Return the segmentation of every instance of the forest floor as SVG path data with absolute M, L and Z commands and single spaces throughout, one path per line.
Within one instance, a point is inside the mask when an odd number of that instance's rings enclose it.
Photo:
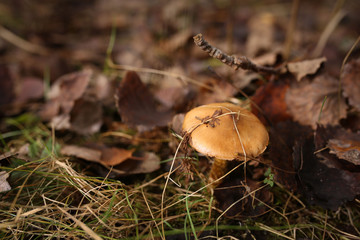
M 17 1 L 0 2 L 0 239 L 360 239 L 360 14 L 360 6 L 357 0 L 292 1 L 276 0 L 267 1 L 203 0 L 167 1 L 163 0 L 113 1 Z M 198 105 L 227 102 L 243 107 L 256 115 L 265 126 L 270 136 L 268 146 L 262 154 L 227 162 L 226 173 L 214 190 L 209 180 L 209 173 L 214 159 L 193 149 L 188 134 L 182 131 L 183 116 Z M 216 126 L 216 112 L 200 120 L 209 128 Z M 208 41 L 199 45 L 199 38 Z

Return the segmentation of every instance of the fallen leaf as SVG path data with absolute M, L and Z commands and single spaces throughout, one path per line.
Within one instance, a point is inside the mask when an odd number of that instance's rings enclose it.
M 80 134 L 86 135 L 95 133 L 99 131 L 102 125 L 103 121 L 102 101 L 110 91 L 110 87 L 108 81 L 102 76 L 98 74 L 96 78 L 92 70 L 86 68 L 85 70 L 65 75 L 56 80 L 50 90 L 48 95 L 49 99 L 39 114 L 44 121 L 49 121 L 56 130 L 66 130 L 68 129 Z
M 142 161 L 129 159 L 111 169 L 113 170 L 112 171 L 116 173 L 120 176 L 136 174 L 149 173 L 158 170 L 160 167 L 160 159 L 155 153 L 149 152 L 140 152 L 136 157 L 139 159 L 143 159 Z
M 70 129 L 77 133 L 85 135 L 87 134 L 91 134 L 95 133 L 99 131 L 102 125 L 102 119 L 103 113 L 102 106 L 101 102 L 97 101 L 98 100 L 94 98 L 84 97 L 77 100 L 74 105 L 72 110 L 70 113 L 70 120 L 69 118 L 70 125 Z
M 154 77 L 150 80 L 153 87 L 151 92 L 152 92 L 154 97 L 161 105 L 162 109 L 171 109 L 177 112 L 181 112 L 187 110 L 187 109 L 184 110 L 190 101 L 195 97 L 195 93 L 193 88 L 188 84 L 186 84 L 183 80 L 175 78 L 171 76 L 165 76 L 156 78 Z M 182 75 L 186 74 L 182 68 L 177 66 L 170 68 L 166 69 L 166 71 L 176 74 Z
M 288 89 L 289 85 L 287 81 L 273 81 L 265 84 L 257 89 L 255 93 L 251 98 L 254 103 L 262 110 L 265 115 L 273 124 L 291 119 L 291 114 L 290 116 L 287 110 L 287 105 L 285 101 L 285 96 Z M 259 117 L 262 122 L 267 123 L 263 116 L 255 106 L 252 106 L 252 112 Z
M 184 120 L 185 114 L 183 113 L 179 114 L 177 114 L 173 117 L 171 125 L 172 130 L 176 133 L 180 135 L 182 134 L 182 125 Z
M 338 158 L 340 158 L 348 161 L 354 163 L 352 164 L 360 165 L 360 141 L 355 141 L 348 139 L 330 139 L 328 145 L 330 149 L 330 153 L 336 154 Z
M 346 130 L 339 126 L 329 126 L 325 127 L 320 124 L 317 128 L 315 138 L 315 143 L 316 149 L 320 151 L 316 155 L 321 158 L 323 163 L 330 167 L 346 170 L 351 172 L 356 171 L 360 171 L 360 166 L 357 166 L 355 162 L 358 162 L 360 158 L 356 156 L 358 152 L 356 145 L 360 143 L 360 138 L 358 134 Z M 339 155 L 346 156 L 347 159 L 339 158 Z M 347 144 L 352 143 L 352 146 Z M 340 146 L 338 145 L 340 142 Z
M 349 63 L 345 64 L 344 69 L 341 75 L 341 82 L 343 90 L 343 95 L 349 99 L 349 104 L 354 107 L 360 112 L 360 59 L 359 57 L 358 59 L 350 61 Z
M 83 71 L 67 74 L 57 79 L 51 88 L 48 94 L 49 101 L 45 105 L 43 110 L 39 113 L 42 118 L 47 122 L 60 113 L 63 114 L 69 114 L 74 106 L 76 100 L 80 98 L 84 93 L 89 83 L 91 75 L 91 70 L 85 70 Z
M 135 149 L 130 150 L 117 148 L 114 147 L 110 148 L 105 146 L 99 145 L 94 145 L 91 147 L 82 147 L 74 145 L 67 145 L 62 147 L 61 154 L 66 155 L 75 156 L 81 158 L 85 160 L 99 163 L 105 166 L 113 166 L 121 163 L 128 159 L 132 158 L 132 155 Z
M 298 62 L 294 62 L 290 63 L 287 64 L 288 71 L 295 75 L 295 76 L 298 82 L 299 81 L 307 75 L 315 74 L 320 67 L 322 63 L 326 61 L 327 60 L 325 57 L 323 57 L 319 58 L 310 60 L 306 60 Z
M 295 120 L 304 125 L 310 125 L 314 130 L 317 123 L 335 125 L 339 123 L 339 120 L 346 117 L 346 110 L 347 106 L 343 97 L 339 97 L 338 90 L 339 85 L 338 80 L 328 75 L 322 75 L 315 78 L 312 82 L 308 80 L 293 83 L 288 90 L 285 98 L 289 112 L 291 113 Z
M 292 156 L 293 152 L 293 148 L 296 140 L 302 139 L 310 135 L 312 136 L 313 132 L 310 127 L 301 125 L 295 122 L 285 121 L 287 122 L 281 122 L 276 124 L 270 128 L 270 143 L 268 153 L 268 157 L 271 161 L 271 167 L 274 174 L 274 180 L 282 185 L 288 189 L 292 191 L 296 191 L 297 187 L 296 176 L 296 172 L 294 168 L 293 160 Z
M 11 186 L 10 185 L 6 180 L 9 176 L 9 173 L 5 172 L 6 171 L 1 171 L 0 174 L 0 193 L 3 192 L 11 190 Z
M 92 72 L 90 69 L 87 69 L 82 71 L 68 74 L 64 75 L 55 81 L 48 94 L 48 99 L 57 99 L 60 104 L 61 111 L 65 113 L 69 113 L 74 105 L 74 101 L 80 98 L 84 93 L 89 83 Z
M 319 126 L 315 135 L 315 139 L 311 136 L 305 139 L 297 141 L 294 148 L 294 164 L 297 174 L 300 188 L 310 204 L 316 204 L 328 209 L 335 210 L 347 201 L 352 201 L 360 192 L 360 185 L 358 184 L 360 180 L 360 175 L 358 167 L 352 172 L 337 159 L 335 155 L 329 153 L 328 149 L 322 147 L 328 137 L 336 132 L 336 128 L 330 126 L 327 128 Z
M 61 150 L 61 154 L 68 156 L 73 156 L 92 162 L 100 164 L 104 167 L 100 169 L 95 169 L 99 174 L 103 174 L 108 175 L 104 172 L 111 170 L 113 172 L 112 177 L 116 177 L 125 175 L 129 175 L 143 173 L 148 173 L 159 169 L 160 165 L 160 158 L 156 155 L 152 153 L 148 152 L 136 152 L 135 154 L 135 149 L 125 149 L 113 147 L 108 147 L 103 145 L 97 144 L 89 144 L 88 146 L 64 145 Z
M 172 114 L 170 111 L 159 111 L 154 98 L 146 86 L 142 82 L 139 77 L 135 72 L 129 71 L 122 80 L 116 94 L 118 110 L 123 121 L 127 124 L 131 126 L 136 126 L 139 131 L 145 131 L 150 130 L 158 126 L 167 126 L 168 123 L 171 122 Z
M 101 157 L 102 153 L 101 151 L 96 149 L 92 149 L 88 147 L 82 147 L 74 145 L 66 145 L 62 147 L 60 153 L 67 156 L 74 156 L 88 161 L 99 162 L 101 161 Z
M 108 166 L 114 166 L 119 164 L 129 159 L 134 159 L 133 154 L 135 150 L 136 149 L 129 149 L 131 150 L 117 148 L 111 147 L 113 148 L 104 148 L 100 151 L 102 151 L 102 156 L 100 161 L 103 165 Z

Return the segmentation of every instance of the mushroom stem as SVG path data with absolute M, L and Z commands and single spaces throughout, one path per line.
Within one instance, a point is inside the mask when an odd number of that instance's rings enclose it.
M 215 189 L 221 182 L 222 180 L 218 180 L 218 179 L 225 175 L 227 168 L 227 161 L 225 160 L 221 160 L 217 158 L 215 158 L 214 162 L 212 165 L 209 176 L 209 182 L 212 183 L 211 188 Z M 218 181 L 216 181 L 217 179 Z M 215 181 L 217 182 L 214 182 Z

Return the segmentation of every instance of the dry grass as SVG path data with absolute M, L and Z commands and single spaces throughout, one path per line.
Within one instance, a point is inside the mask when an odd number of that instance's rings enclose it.
M 147 175 L 143 180 L 134 181 L 126 185 L 115 179 L 91 177 L 81 172 L 77 162 L 57 155 L 57 145 L 51 132 L 40 124 L 29 130 L 22 129 L 21 136 L 8 141 L 3 150 L 14 148 L 28 143 L 35 149 L 33 158 L 14 156 L 8 158 L 8 163 L 0 167 L 11 174 L 10 183 L 13 189 L 8 192 L 1 193 L 0 228 L 0 239 L 150 239 L 160 239 L 164 236 L 168 239 L 217 239 L 241 239 L 246 236 L 257 238 L 274 239 L 295 239 L 299 238 L 322 239 L 358 239 L 359 232 L 355 232 L 360 223 L 359 202 L 355 202 L 352 207 L 343 207 L 334 213 L 318 208 L 307 206 L 299 198 L 278 185 L 270 189 L 274 195 L 274 202 L 271 206 L 266 203 L 268 210 L 261 216 L 254 218 L 230 219 L 226 217 L 224 212 L 218 209 L 215 201 L 209 192 L 202 174 L 195 174 L 193 183 L 189 183 L 184 176 L 173 174 L 180 187 L 170 182 L 165 191 L 163 207 L 161 210 L 161 200 L 167 174 L 162 171 Z M 258 189 L 237 200 L 242 201 L 248 196 L 255 196 L 254 192 L 265 186 L 263 185 Z

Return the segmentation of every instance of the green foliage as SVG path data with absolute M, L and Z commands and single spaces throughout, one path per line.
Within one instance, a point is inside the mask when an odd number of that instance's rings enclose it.
M 266 177 L 263 181 L 264 183 L 269 185 L 271 187 L 275 186 L 274 185 L 274 175 L 275 174 L 271 173 L 271 168 L 268 168 L 264 174 L 265 178 Z

